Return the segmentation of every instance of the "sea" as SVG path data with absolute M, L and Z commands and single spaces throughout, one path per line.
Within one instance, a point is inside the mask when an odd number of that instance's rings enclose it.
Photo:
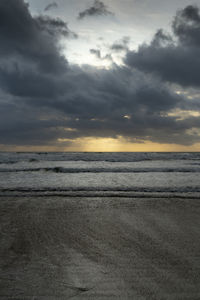
M 164 198 L 169 197 L 195 198 L 200 196 L 200 152 L 196 153 L 130 153 L 103 153 L 53 152 L 34 152 L 30 153 L 20 152 L 0 152 L 0 197 L 7 196 L 21 197 L 34 196 L 66 196 L 77 197 L 81 196 L 94 197 L 98 196 L 103 197 L 154 197 Z

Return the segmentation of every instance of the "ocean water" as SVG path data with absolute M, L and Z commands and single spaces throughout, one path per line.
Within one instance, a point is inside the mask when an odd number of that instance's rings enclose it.
M 54 195 L 59 196 L 68 195 L 76 197 L 84 195 L 89 196 L 121 196 L 176 197 L 196 197 L 200 195 L 200 153 L 59 153 L 16 153 L 0 152 L 0 196 L 43 196 Z

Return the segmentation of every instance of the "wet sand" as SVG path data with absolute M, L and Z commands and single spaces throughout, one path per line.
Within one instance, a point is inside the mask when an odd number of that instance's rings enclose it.
M 38 198 L 1 198 L 0 200 L 1 236 L 0 269 L 0 299 L 29 299 L 33 300 L 62 299 L 126 299 L 191 300 L 200 299 L 200 199 L 168 199 L 94 198 L 46 197 Z

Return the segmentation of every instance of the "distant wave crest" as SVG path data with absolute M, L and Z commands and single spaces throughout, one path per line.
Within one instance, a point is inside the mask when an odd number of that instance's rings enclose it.
M 196 167 L 178 168 L 175 167 L 173 168 L 131 168 L 121 167 L 117 168 L 107 167 L 93 168 L 95 167 L 85 168 L 74 168 L 54 167 L 52 168 L 4 168 L 0 168 L 0 172 L 17 172 L 44 172 L 65 173 L 160 173 L 158 172 L 167 173 L 175 172 L 182 173 L 194 173 L 192 172 L 199 173 L 200 171 L 200 167 Z

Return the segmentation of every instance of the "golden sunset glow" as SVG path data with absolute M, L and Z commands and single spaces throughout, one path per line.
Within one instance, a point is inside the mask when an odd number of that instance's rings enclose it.
M 70 140 L 64 139 L 60 140 L 58 144 L 46 146 L 14 146 L 16 147 L 10 146 L 6 146 L 5 150 L 10 151 L 17 151 L 38 152 L 42 151 L 46 152 L 47 151 L 58 152 L 62 151 L 71 152 L 132 152 L 196 152 L 200 151 L 200 143 L 197 143 L 190 146 L 179 145 L 175 144 L 165 144 L 153 143 L 149 141 L 142 143 L 134 143 L 128 142 L 124 139 L 100 138 L 79 138 L 81 139 Z M 0 145 L 3 152 L 4 150 L 4 146 Z M 66 142 L 70 143 L 69 145 L 65 145 Z
M 71 145 L 65 148 L 64 147 L 65 151 L 72 151 L 95 152 L 164 152 L 173 151 L 171 152 L 200 151 L 200 142 L 190 146 L 186 146 L 174 144 L 164 144 L 154 143 L 149 141 L 141 142 L 132 142 L 128 141 L 122 137 L 117 138 L 119 139 L 107 138 L 97 138 L 82 138 L 71 141 Z

